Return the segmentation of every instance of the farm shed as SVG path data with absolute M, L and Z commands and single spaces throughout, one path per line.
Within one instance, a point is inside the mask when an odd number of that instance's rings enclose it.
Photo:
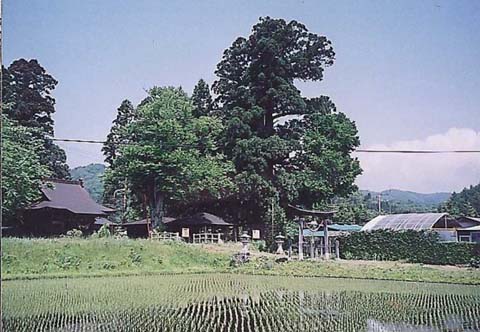
M 469 242 L 480 243 L 480 225 L 476 225 L 478 226 L 474 226 L 465 228 L 461 228 L 457 229 L 458 237 L 458 241 L 463 242 Z
M 91 230 L 94 231 L 99 231 L 102 226 L 106 225 L 106 228 L 107 226 L 112 233 L 115 226 L 120 226 L 120 224 L 113 222 L 104 217 L 97 217 L 91 227 Z
M 149 219 L 136 220 L 138 221 L 126 222 L 118 225 L 126 229 L 128 237 L 135 238 L 148 238 L 150 234 L 148 233 L 152 226 L 151 223 Z M 175 219 L 167 216 L 162 218 L 162 223 L 165 224 Z
M 405 230 L 413 230 L 418 231 L 431 230 L 437 232 L 442 241 L 457 241 L 456 228 L 460 227 L 457 221 L 446 213 L 411 213 L 407 214 L 403 214 L 381 215 L 374 218 L 362 227 L 362 231 L 369 231 L 383 229 L 398 231 Z
M 30 234 L 39 236 L 58 235 L 75 228 L 82 229 L 89 229 L 97 217 L 103 217 L 115 211 L 114 210 L 96 203 L 84 188 L 82 181 L 72 181 L 52 179 L 48 179 L 44 181 L 41 189 L 42 199 L 29 207 L 24 212 L 24 231 Z
M 235 225 L 226 222 L 221 218 L 209 213 L 202 212 L 189 216 L 180 218 L 164 223 L 168 232 L 177 232 L 182 235 L 182 237 L 192 240 L 194 239 L 194 234 L 221 234 L 223 240 L 230 236 L 233 231 L 233 226 Z
M 456 220 L 461 228 L 466 228 L 480 225 L 480 218 L 465 216 L 461 216 L 463 217 L 458 217 Z

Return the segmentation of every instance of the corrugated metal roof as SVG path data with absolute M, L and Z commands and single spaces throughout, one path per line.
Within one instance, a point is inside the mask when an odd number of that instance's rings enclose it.
M 480 218 L 467 216 L 462 217 L 479 223 L 480 223 Z
M 404 214 L 382 215 L 378 216 L 370 221 L 364 226 L 363 225 L 362 231 L 367 231 L 379 229 L 404 230 L 426 230 L 430 229 L 441 219 L 449 215 L 446 213 L 412 213 L 408 214 Z
M 464 228 L 460 228 L 459 230 L 466 231 L 480 231 L 480 225 L 478 225 L 476 226 Z
M 333 225 L 329 225 L 328 228 L 330 230 L 340 231 L 353 232 L 360 231 L 362 228 L 363 227 L 359 225 L 343 224 L 331 224 Z
M 84 188 L 78 182 L 50 180 L 45 182 L 41 190 L 46 199 L 38 203 L 32 205 L 28 210 L 35 210 L 47 208 L 67 210 L 73 213 L 78 214 L 103 215 L 114 210 L 101 205 L 95 202 Z
M 357 225 L 331 224 L 333 225 L 328 225 L 329 232 L 340 233 L 357 232 L 361 230 L 362 228 L 361 226 Z M 324 234 L 323 230 L 320 230 L 313 232 L 309 229 L 304 229 L 303 231 L 303 235 L 309 237 L 313 235 L 313 236 L 318 237 L 322 237 L 325 235 Z

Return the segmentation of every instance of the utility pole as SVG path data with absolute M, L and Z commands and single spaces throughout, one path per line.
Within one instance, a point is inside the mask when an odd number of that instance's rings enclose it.
M 304 259 L 303 252 L 303 219 L 299 219 L 299 225 L 298 244 L 298 258 L 300 261 Z
M 126 203 L 125 194 L 125 188 L 121 189 L 116 189 L 113 193 L 113 197 L 115 201 L 115 206 L 118 206 L 119 203 L 117 199 L 117 195 L 119 192 L 123 192 L 123 197 L 122 212 L 121 221 L 123 224 L 125 212 L 125 201 Z
M 381 193 L 379 193 L 377 197 L 378 197 L 378 212 L 381 213 Z
M 127 182 L 126 177 L 124 181 L 123 198 L 123 217 L 122 219 L 126 218 L 125 217 L 127 206 Z
M 272 225 L 270 226 L 272 227 L 271 232 L 272 238 L 272 242 L 273 244 L 275 240 L 274 229 L 274 198 L 272 198 L 271 209 L 272 213 L 271 220 Z

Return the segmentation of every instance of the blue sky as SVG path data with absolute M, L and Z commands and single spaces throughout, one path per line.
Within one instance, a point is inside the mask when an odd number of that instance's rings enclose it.
M 260 16 L 279 17 L 303 22 L 313 32 L 326 36 L 332 41 L 336 54 L 336 64 L 326 70 L 323 82 L 298 84 L 305 96 L 330 95 L 340 110 L 356 121 L 363 147 L 431 147 L 480 148 L 480 1 L 473 0 L 378 1 L 286 1 L 129 1 L 3 0 L 4 38 L 3 53 L 5 65 L 17 58 L 36 58 L 59 82 L 54 94 L 56 98 L 55 130 L 57 137 L 104 139 L 121 101 L 127 98 L 137 103 L 146 95 L 144 90 L 154 85 L 180 85 L 189 93 L 200 77 L 213 83 L 215 67 L 224 51 L 237 36 L 247 36 Z M 358 154 L 365 172 L 357 181 L 362 188 L 378 190 L 392 187 L 426 192 L 457 190 L 480 181 L 480 156 L 425 156 L 421 157 L 367 156 Z M 67 152 L 69 165 L 74 166 L 103 161 L 98 146 L 63 144 Z

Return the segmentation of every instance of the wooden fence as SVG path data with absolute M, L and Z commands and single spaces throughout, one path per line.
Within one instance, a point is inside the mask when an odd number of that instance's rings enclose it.
M 197 234 L 193 234 L 193 243 L 223 243 L 222 237 L 223 233 L 201 233 Z
M 171 232 L 167 232 L 155 233 L 156 232 L 152 233 L 151 238 L 153 240 L 168 240 L 181 241 L 182 239 L 179 234 L 178 232 L 173 233 Z

